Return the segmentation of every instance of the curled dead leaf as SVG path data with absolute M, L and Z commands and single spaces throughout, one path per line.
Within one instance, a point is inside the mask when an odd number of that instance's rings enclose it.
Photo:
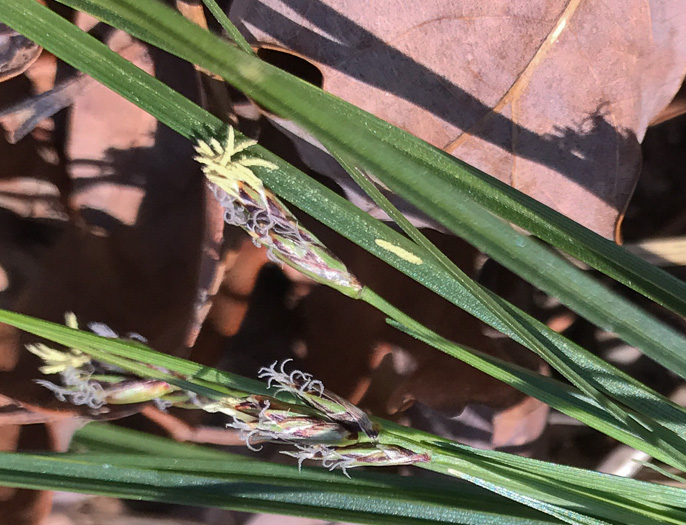
M 4 24 L 0 23 L 0 82 L 10 79 L 24 72 L 38 57 L 43 49 L 38 45 L 21 35 Z

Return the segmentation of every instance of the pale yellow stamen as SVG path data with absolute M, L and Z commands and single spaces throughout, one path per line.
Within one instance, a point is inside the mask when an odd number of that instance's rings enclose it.
M 240 188 L 240 184 L 244 184 L 261 194 L 265 191 L 262 182 L 253 172 L 251 167 L 261 167 L 271 170 L 279 168 L 276 164 L 253 156 L 244 156 L 239 159 L 233 158 L 239 153 L 257 144 L 254 140 L 245 140 L 236 145 L 235 132 L 231 126 L 226 141 L 223 145 L 214 138 L 209 139 L 209 142 L 199 141 L 195 148 L 198 155 L 194 159 L 204 165 L 203 170 L 209 181 L 217 185 L 229 195 L 238 199 Z
M 38 369 L 44 374 L 51 374 L 60 373 L 71 368 L 78 369 L 85 365 L 91 361 L 90 357 L 80 352 L 76 353 L 72 351 L 62 351 L 51 348 L 41 343 L 26 345 L 26 348 L 32 353 L 44 361 L 45 365 Z

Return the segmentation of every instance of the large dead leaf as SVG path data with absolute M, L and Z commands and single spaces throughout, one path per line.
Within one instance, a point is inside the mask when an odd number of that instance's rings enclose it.
M 350 0 L 234 0 L 230 16 L 255 43 L 280 46 L 295 52 L 322 69 L 325 89 L 405 129 L 510 184 L 607 237 L 612 237 L 635 185 L 640 167 L 639 144 L 651 119 L 670 101 L 682 82 L 686 60 L 686 4 L 681 0 L 550 0 L 545 2 L 484 0 L 429 0 L 411 5 L 401 0 L 377 0 L 369 3 Z M 339 177 L 335 165 L 307 156 L 314 169 Z

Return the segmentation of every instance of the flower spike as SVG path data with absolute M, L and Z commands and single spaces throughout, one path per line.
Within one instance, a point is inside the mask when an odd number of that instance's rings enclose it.
M 247 153 L 248 149 L 256 145 L 255 141 L 247 140 L 237 143 L 234 127 L 230 127 L 224 144 L 213 138 L 206 141 L 199 141 L 195 148 L 197 155 L 195 159 L 201 163 L 210 188 L 225 211 L 225 222 L 240 227 L 250 235 L 257 246 L 265 245 L 268 249 L 267 254 L 271 261 L 290 266 L 318 282 L 328 285 L 352 297 L 358 297 L 363 287 L 341 261 L 334 255 L 311 233 L 300 225 L 298 221 L 282 202 L 269 190 L 265 188 L 260 178 L 252 170 L 257 167 L 272 171 L 279 167 L 274 163 Z
M 353 404 L 334 393 L 326 389 L 321 381 L 313 379 L 312 375 L 301 371 L 295 370 L 289 374 L 285 371 L 285 365 L 293 359 L 286 359 L 281 365 L 279 370 L 276 369 L 278 361 L 274 362 L 270 367 L 262 367 L 258 373 L 258 377 L 267 380 L 269 388 L 274 381 L 278 386 L 276 394 L 282 391 L 287 391 L 322 413 L 330 419 L 361 432 L 371 439 L 376 439 L 379 432 L 366 413 Z

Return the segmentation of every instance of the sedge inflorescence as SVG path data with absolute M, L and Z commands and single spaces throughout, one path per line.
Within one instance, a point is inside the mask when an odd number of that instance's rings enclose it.
M 71 348 L 63 350 L 54 349 L 42 343 L 28 344 L 27 349 L 42 360 L 44 364 L 38 369 L 45 375 L 59 374 L 61 384 L 42 379 L 35 380 L 36 383 L 52 391 L 60 401 L 67 401 L 77 406 L 84 405 L 94 410 L 100 409 L 105 403 L 106 394 L 102 385 L 90 379 L 96 371 L 91 357 L 77 349 Z M 78 323 L 73 313 L 67 313 L 65 317 L 66 325 L 71 328 L 78 329 Z
M 53 392 L 58 400 L 77 406 L 89 407 L 94 415 L 105 414 L 110 410 L 104 405 L 111 404 L 127 404 L 152 400 L 162 407 L 167 406 L 163 397 L 176 389 L 164 381 L 135 377 L 116 366 L 96 360 L 86 353 L 76 348 L 56 349 L 42 343 L 26 344 L 28 351 L 40 358 L 43 362 L 38 371 L 46 375 L 59 375 L 59 382 L 36 378 L 34 382 Z M 95 334 L 108 338 L 120 338 L 118 334 L 102 323 L 90 323 L 89 327 Z M 65 316 L 66 326 L 75 329 L 79 328 L 76 316 L 68 312 Z M 129 333 L 125 339 L 144 342 L 145 338 L 135 333 Z
M 431 460 L 427 454 L 419 454 L 399 446 L 378 443 L 379 428 L 363 410 L 325 388 L 324 384 L 308 373 L 298 370 L 287 371 L 286 366 L 291 360 L 261 368 L 257 376 L 267 381 L 267 387 L 276 389 L 272 397 L 234 390 L 232 395 L 202 396 L 175 386 L 176 378 L 189 383 L 193 377 L 184 377 L 157 366 L 131 361 L 136 366 L 126 370 L 94 358 L 85 350 L 70 348 L 59 350 L 43 344 L 27 345 L 28 350 L 44 361 L 38 370 L 47 375 L 59 375 L 60 381 L 34 380 L 51 391 L 60 400 L 77 406 L 84 405 L 95 415 L 108 413 L 108 405 L 117 405 L 153 402 L 162 410 L 173 407 L 225 414 L 232 419 L 227 427 L 238 430 L 249 449 L 258 452 L 261 448 L 260 443 L 271 442 L 290 445 L 296 449 L 284 453 L 297 459 L 300 468 L 305 460 L 319 461 L 326 469 L 341 469 L 347 477 L 348 469 L 361 466 L 407 465 Z M 118 338 L 118 334 L 104 324 L 93 324 L 89 327 L 103 337 Z M 79 328 L 75 317 L 68 313 L 67 324 L 73 328 Z M 277 398 L 284 393 L 294 397 L 298 403 Z M 130 343 L 139 345 L 140 336 L 123 338 Z M 154 371 L 153 377 L 163 375 L 167 381 L 146 376 L 146 371 Z
M 356 296 L 360 293 L 361 285 L 340 260 L 335 256 L 310 232 L 302 226 L 282 202 L 269 190 L 265 188 L 260 178 L 254 173 L 253 168 L 261 168 L 268 171 L 278 169 L 277 165 L 264 159 L 248 154 L 247 150 L 256 145 L 255 141 L 245 139 L 237 143 L 235 129 L 229 127 L 226 140 L 222 143 L 215 138 L 198 141 L 195 158 L 201 165 L 211 190 L 224 210 L 224 218 L 227 223 L 241 228 L 249 234 L 257 246 L 266 246 L 269 259 L 276 263 L 288 265 L 317 281 L 332 286 L 349 295 Z
M 240 429 L 248 447 L 254 450 L 260 450 L 253 444 L 261 441 L 287 442 L 298 450 L 282 452 L 296 458 L 300 468 L 305 460 L 321 461 L 322 465 L 331 470 L 340 468 L 347 477 L 347 469 L 362 466 L 379 466 L 408 465 L 431 460 L 427 454 L 417 454 L 400 446 L 377 443 L 379 428 L 371 420 L 367 414 L 351 403 L 326 389 L 321 381 L 300 370 L 286 371 L 286 365 L 290 360 L 286 360 L 281 363 L 275 362 L 270 366 L 261 368 L 257 376 L 267 381 L 269 388 L 276 387 L 275 396 L 286 391 L 308 406 L 286 405 L 275 399 L 262 399 L 259 411 L 251 422 L 235 417 L 231 427 Z M 253 407 L 254 414 L 258 407 Z

